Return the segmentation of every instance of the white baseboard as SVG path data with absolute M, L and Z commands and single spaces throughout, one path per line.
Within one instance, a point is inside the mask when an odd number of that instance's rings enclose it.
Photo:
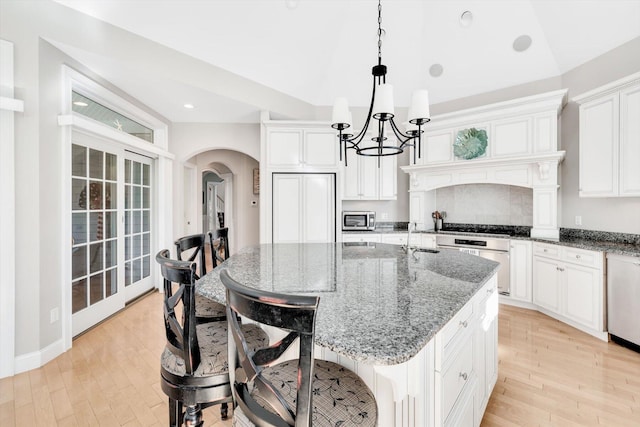
M 64 341 L 61 339 L 40 350 L 15 357 L 15 374 L 25 372 L 40 367 L 64 353 Z

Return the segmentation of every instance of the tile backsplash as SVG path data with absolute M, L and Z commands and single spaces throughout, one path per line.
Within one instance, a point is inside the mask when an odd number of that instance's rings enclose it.
M 436 189 L 436 202 L 437 210 L 446 212 L 445 222 L 458 223 L 532 226 L 533 220 L 533 190 L 529 188 L 494 184 L 467 184 Z

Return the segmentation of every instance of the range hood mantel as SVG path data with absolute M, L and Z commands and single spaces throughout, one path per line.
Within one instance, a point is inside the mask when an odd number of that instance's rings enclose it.
M 559 238 L 558 214 L 559 167 L 565 156 L 565 152 L 558 150 L 558 116 L 566 102 L 567 90 L 561 90 L 434 117 L 425 131 L 419 164 L 400 168 L 410 175 L 410 201 L 411 221 L 427 225 L 430 221 L 430 213 L 436 208 L 434 190 L 452 185 L 485 183 L 521 186 L 533 189 L 533 220 L 532 237 Z M 459 131 L 470 128 L 484 129 L 488 136 L 488 147 L 482 157 L 470 160 L 459 159 L 454 156 L 453 143 Z

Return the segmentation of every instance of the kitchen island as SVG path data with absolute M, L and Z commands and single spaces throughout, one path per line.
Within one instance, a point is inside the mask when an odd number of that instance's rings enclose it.
M 335 361 L 356 371 L 376 394 L 380 413 L 379 426 L 479 425 L 497 370 L 497 294 L 495 290 L 497 263 L 455 251 L 411 252 L 407 254 L 399 245 L 329 243 L 325 244 L 270 244 L 244 248 L 197 282 L 197 292 L 219 302 L 225 302 L 224 289 L 219 279 L 219 270 L 227 268 L 231 277 L 248 286 L 259 289 L 286 293 L 320 295 L 320 300 L 316 322 L 316 357 Z

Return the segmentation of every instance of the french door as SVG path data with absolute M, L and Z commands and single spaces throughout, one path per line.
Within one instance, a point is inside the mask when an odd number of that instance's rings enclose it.
M 72 144 L 71 197 L 71 283 L 72 335 L 75 336 L 123 308 L 127 301 L 135 298 L 153 287 L 151 279 L 151 240 L 152 218 L 151 200 L 152 188 L 152 159 L 118 148 L 117 144 L 91 137 L 74 131 Z

